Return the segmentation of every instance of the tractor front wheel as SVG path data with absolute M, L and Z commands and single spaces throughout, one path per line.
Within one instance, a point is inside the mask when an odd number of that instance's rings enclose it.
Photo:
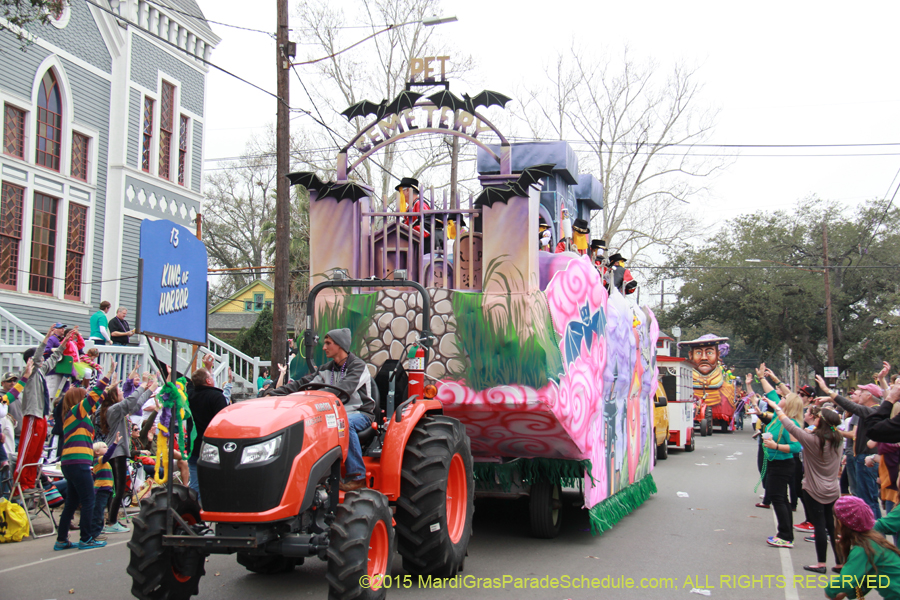
M 166 529 L 166 518 L 168 509 L 166 487 L 157 487 L 141 505 L 140 515 L 133 519 L 134 526 L 132 538 L 129 542 L 130 560 L 127 572 L 132 578 L 132 594 L 140 600 L 186 600 L 199 593 L 199 580 L 205 573 L 205 554 L 196 548 L 179 548 L 161 545 Z M 200 507 L 196 492 L 182 485 L 174 485 L 172 497 L 172 507 L 189 526 L 200 522 Z M 176 535 L 189 535 L 175 520 L 172 532 Z
M 379 600 L 385 597 L 387 586 L 383 582 L 390 577 L 393 554 L 393 534 L 391 509 L 385 496 L 371 488 L 345 493 L 344 502 L 337 507 L 334 521 L 331 526 L 327 556 L 327 578 L 329 585 L 329 600 L 347 600 L 353 598 L 364 600 Z
M 410 574 L 447 578 L 455 576 L 463 563 L 471 534 L 474 509 L 474 488 L 472 459 L 469 441 L 463 425 L 455 419 L 442 416 L 428 416 L 422 418 L 411 433 L 404 452 L 401 476 L 401 493 L 397 503 L 396 518 L 398 538 L 398 549 L 403 559 L 403 567 Z

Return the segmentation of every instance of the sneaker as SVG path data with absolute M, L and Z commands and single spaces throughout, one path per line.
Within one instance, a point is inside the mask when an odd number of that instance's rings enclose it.
M 94 539 L 98 541 L 106 541 L 107 539 L 107 535 L 102 533 L 101 534 L 94 536 Z
M 814 531 L 814 526 L 807 521 L 793 526 L 796 531 L 806 532 L 810 532 Z
M 105 526 L 102 531 L 103 534 L 111 534 L 126 533 L 131 532 L 129 528 L 117 522 L 116 524 L 110 525 Z
M 94 538 L 92 538 L 86 542 L 82 541 L 78 542 L 78 550 L 91 549 L 105 547 L 108 543 L 105 541 L 99 541 Z
M 781 539 L 776 536 L 772 536 L 767 539 L 767 543 L 773 547 L 786 548 L 793 548 L 793 542 Z
M 75 548 L 75 544 L 71 543 L 71 542 L 67 540 L 65 541 L 58 541 L 54 544 L 53 551 L 60 551 Z
M 812 536 L 808 536 L 804 537 L 804 541 L 811 543 L 815 543 L 815 537 L 813 534 Z
M 760 503 L 756 503 L 755 506 L 760 508 L 769 509 L 770 507 L 770 505 L 769 504 L 765 504 L 761 502 Z

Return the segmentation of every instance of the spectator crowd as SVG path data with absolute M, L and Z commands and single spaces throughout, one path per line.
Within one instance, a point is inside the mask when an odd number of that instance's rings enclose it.
M 758 445 L 758 466 L 764 493 L 756 507 L 774 510 L 777 524 L 775 535 L 766 538 L 769 546 L 794 549 L 797 536 L 814 545 L 815 561 L 802 568 L 813 573 L 828 574 L 829 549 L 833 562 L 830 570 L 842 576 L 833 578 L 825 594 L 831 598 L 858 598 L 869 592 L 864 582 L 879 581 L 878 593 L 884 598 L 900 598 L 900 550 L 897 545 L 900 528 L 900 510 L 894 510 L 898 503 L 898 474 L 900 463 L 900 376 L 894 375 L 889 382 L 890 365 L 886 362 L 872 383 L 859 384 L 847 397 L 829 386 L 821 376 L 816 377 L 819 393 L 807 384 L 793 392 L 764 364 L 746 377 L 741 400 L 753 424 Z M 801 511 L 804 519 L 796 524 L 795 513 Z M 888 577 L 867 579 L 871 575 Z
M 156 465 L 158 424 L 162 412 L 157 375 L 149 370 L 141 372 L 139 363 L 120 381 L 114 352 L 104 369 L 96 346 L 128 344 L 135 331 L 127 321 L 127 309 L 119 308 L 112 319 L 106 319 L 111 305 L 105 301 L 91 318 L 90 349 L 78 329 L 59 322 L 50 327 L 40 345 L 23 352 L 24 370 L 3 374 L 0 398 L 0 493 L 14 500 L 42 493 L 52 508 L 63 505 L 54 550 L 98 548 L 107 544 L 107 536 L 131 531 L 122 505 L 136 502 L 152 488 L 155 475 L 166 478 L 164 465 Z M 223 389 L 217 388 L 213 377 L 214 356 L 207 354 L 199 367 L 190 374 L 185 389 L 193 417 L 187 420 L 186 428 L 195 429 L 199 441 L 213 416 L 230 403 L 232 374 Z M 195 470 L 200 444 L 195 444 L 189 457 L 182 454 L 174 440 L 175 478 L 200 493 Z M 78 542 L 69 541 L 70 529 L 78 532 Z

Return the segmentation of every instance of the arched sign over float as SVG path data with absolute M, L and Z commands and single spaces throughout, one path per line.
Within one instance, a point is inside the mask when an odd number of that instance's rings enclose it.
M 378 104 L 365 100 L 350 107 L 341 113 L 349 119 L 374 114 L 375 119 L 359 131 L 340 151 L 337 158 L 336 181 L 347 181 L 349 175 L 367 158 L 384 148 L 401 140 L 420 134 L 452 135 L 473 143 L 482 149 L 500 164 L 500 174 L 511 175 L 511 159 L 510 144 L 502 133 L 483 115 L 476 110 L 480 106 L 505 105 L 511 98 L 486 90 L 473 97 L 465 95 L 461 99 L 448 91 L 439 92 L 426 98 L 414 92 L 404 91 L 389 103 L 385 102 Z M 500 154 L 478 139 L 479 133 L 491 131 L 500 139 Z M 350 152 L 355 149 L 361 154 L 350 163 Z

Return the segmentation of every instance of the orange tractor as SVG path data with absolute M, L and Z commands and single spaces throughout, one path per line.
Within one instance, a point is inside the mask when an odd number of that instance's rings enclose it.
M 464 427 L 457 420 L 443 416 L 440 402 L 413 394 L 407 398 L 406 377 L 401 361 L 388 361 L 375 377 L 377 414 L 372 428 L 359 433 L 366 469 L 367 488 L 345 493 L 338 490 L 348 446 L 348 420 L 340 388 L 312 382 L 295 394 L 244 401 L 227 407 L 214 418 L 203 436 L 198 471 L 203 508 L 193 491 L 179 484 L 157 489 L 142 505 L 129 546 L 131 555 L 128 571 L 133 581 L 132 594 L 143 600 L 181 600 L 198 593 L 207 554 L 237 554 L 237 562 L 255 573 L 276 573 L 290 570 L 311 556 L 328 562 L 329 599 L 382 598 L 386 594 L 380 580 L 390 576 L 394 550 L 400 553 L 407 574 L 452 577 L 462 569 L 472 529 L 474 489 L 470 443 Z M 316 295 L 326 287 L 358 288 L 396 286 L 398 281 L 327 281 L 312 288 L 308 303 L 306 354 L 311 370 L 314 344 L 313 314 Z M 422 297 L 422 324 L 429 324 L 430 298 L 421 285 L 406 281 L 399 284 L 416 288 Z M 427 347 L 432 336 L 426 329 L 415 343 Z M 395 408 L 395 393 L 403 401 Z M 359 586 L 367 575 L 369 587 Z

